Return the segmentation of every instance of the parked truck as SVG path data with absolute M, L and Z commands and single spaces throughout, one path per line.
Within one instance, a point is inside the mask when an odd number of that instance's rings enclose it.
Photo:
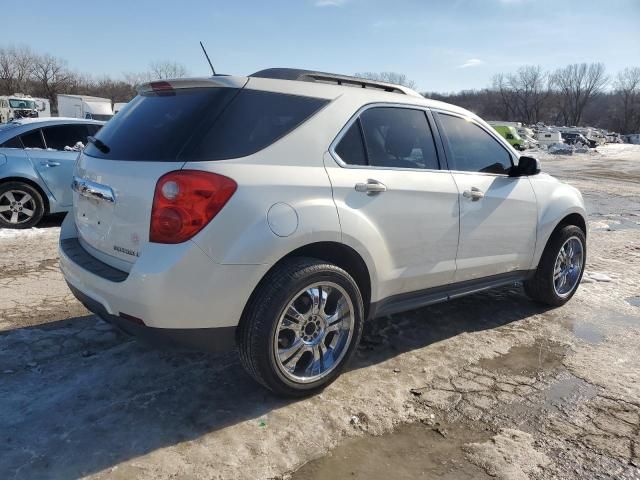
M 507 125 L 500 125 L 496 123 L 490 125 L 503 137 L 517 150 L 524 150 L 531 147 L 528 141 L 520 137 L 515 127 Z
M 82 95 L 60 94 L 57 96 L 58 104 L 58 116 L 63 117 L 90 119 L 107 121 L 113 117 L 113 112 L 111 99 Z
M 113 110 L 114 115 L 118 113 L 121 110 L 127 105 L 127 102 L 116 102 L 118 103 L 114 103 Z
M 38 111 L 38 117 L 42 118 L 45 117 L 51 117 L 51 112 L 50 103 L 49 99 L 45 98 L 40 98 L 34 97 L 33 99 L 35 103 L 36 110 Z
M 3 96 L 0 97 L 0 123 L 5 123 L 22 118 L 34 118 L 38 117 L 38 113 L 34 99 L 30 96 L 18 93 L 13 94 L 15 95 Z

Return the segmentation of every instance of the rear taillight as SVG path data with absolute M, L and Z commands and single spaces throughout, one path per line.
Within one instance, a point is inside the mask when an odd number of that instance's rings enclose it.
M 151 218 L 149 242 L 174 244 L 183 242 L 191 238 L 209 223 L 221 210 L 237 189 L 236 181 L 224 176 L 208 172 L 189 170 L 180 170 L 167 173 L 158 180 L 155 190 Z

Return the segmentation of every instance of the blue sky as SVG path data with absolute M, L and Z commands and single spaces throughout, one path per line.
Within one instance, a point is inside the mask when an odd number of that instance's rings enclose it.
M 549 69 L 576 62 L 604 62 L 610 75 L 627 66 L 640 66 L 640 0 L 577 1 L 543 0 L 289 0 L 240 1 L 188 0 L 167 2 L 156 0 L 111 0 L 100 2 L 81 0 L 23 0 L 3 4 L 3 21 L 1 45 L 26 44 L 38 52 L 47 52 L 66 59 L 73 69 L 94 75 L 144 71 L 152 60 L 174 60 L 184 64 L 192 75 L 206 75 L 208 68 L 197 43 L 203 40 L 219 73 L 248 74 L 263 68 L 278 66 L 308 68 L 347 74 L 363 71 L 398 71 L 415 80 L 420 91 L 453 91 L 487 86 L 494 73 L 512 71 L 525 64 L 539 64 Z

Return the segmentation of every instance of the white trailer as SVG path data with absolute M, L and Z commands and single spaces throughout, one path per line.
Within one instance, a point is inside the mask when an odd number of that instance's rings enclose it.
M 495 121 L 491 120 L 493 121 L 487 121 L 488 124 L 492 126 L 508 126 L 513 127 L 517 129 L 523 126 L 521 122 Z
M 114 103 L 113 110 L 114 115 L 118 113 L 121 110 L 127 105 L 127 102 L 117 102 L 119 103 Z
M 554 131 L 540 130 L 536 135 L 536 140 L 539 142 L 540 146 L 548 146 L 559 143 L 561 144 L 564 143 L 560 131 Z
M 49 99 L 45 98 L 40 98 L 34 97 L 33 99 L 35 103 L 36 110 L 38 111 L 38 117 L 42 118 L 43 117 L 51 117 L 51 112 L 50 103 Z
M 112 104 L 110 99 L 91 96 L 81 95 L 60 94 L 57 96 L 58 104 L 58 115 L 62 117 L 66 117 L 98 120 L 107 121 L 113 117 L 113 113 Z

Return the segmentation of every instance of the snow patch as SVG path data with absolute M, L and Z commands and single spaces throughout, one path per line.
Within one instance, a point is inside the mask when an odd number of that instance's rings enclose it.
M 0 239 L 10 239 L 23 238 L 27 237 L 29 238 L 41 236 L 58 236 L 60 232 L 60 227 L 54 227 L 50 228 L 42 228 L 20 229 L 4 229 L 0 228 Z

